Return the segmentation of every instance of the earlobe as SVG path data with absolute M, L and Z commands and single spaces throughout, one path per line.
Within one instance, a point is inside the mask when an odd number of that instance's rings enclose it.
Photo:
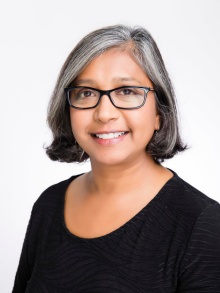
M 160 117 L 158 114 L 156 117 L 155 126 L 155 130 L 158 131 L 159 131 L 160 127 Z

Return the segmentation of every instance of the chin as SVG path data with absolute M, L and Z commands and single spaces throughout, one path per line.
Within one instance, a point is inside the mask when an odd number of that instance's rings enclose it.
M 128 163 L 128 157 L 123 156 L 118 154 L 119 155 L 114 154 L 112 155 L 100 155 L 97 157 L 90 157 L 91 164 L 95 165 L 96 164 L 110 166 L 121 165 L 126 163 L 127 161 Z
M 90 159 L 91 163 L 93 166 L 97 164 L 101 166 L 101 165 L 106 166 L 123 166 L 128 165 L 130 166 L 134 164 L 134 162 L 139 160 L 143 161 L 143 154 L 140 155 L 132 153 L 126 155 L 124 151 L 122 152 L 103 153 L 101 156 L 100 153 L 97 157 L 95 156 L 91 156 Z M 146 153 L 144 153 L 144 156 L 146 156 Z

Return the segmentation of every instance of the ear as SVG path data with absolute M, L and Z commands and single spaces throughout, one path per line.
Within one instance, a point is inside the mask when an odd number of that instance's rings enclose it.
M 157 132 L 160 128 L 160 117 L 157 113 L 155 121 L 155 129 Z

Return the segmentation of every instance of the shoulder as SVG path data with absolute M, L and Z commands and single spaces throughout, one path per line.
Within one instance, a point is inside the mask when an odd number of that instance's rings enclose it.
M 158 200 L 160 207 L 161 212 L 165 217 L 168 215 L 173 228 L 175 229 L 177 228 L 184 231 L 184 235 L 188 238 L 198 221 L 203 221 L 204 217 L 206 217 L 206 222 L 212 223 L 214 217 L 220 217 L 220 204 L 216 201 L 203 193 L 182 179 L 176 174 L 174 172 L 174 175 L 167 183 L 161 191 L 160 196 Z
M 220 204 L 216 201 L 203 193 L 182 179 L 177 175 L 175 173 L 173 178 L 167 182 L 163 197 L 161 197 L 161 201 L 165 202 L 166 208 L 164 212 L 168 218 L 173 224 L 174 230 L 176 234 L 174 235 L 175 247 L 176 250 L 179 244 L 183 249 L 179 255 L 180 261 L 178 268 L 178 290 L 186 292 L 191 292 L 195 290 L 199 292 L 219 292 L 220 286 L 219 271 L 220 273 Z
M 59 182 L 50 186 L 45 190 L 42 193 L 39 197 L 34 204 L 33 209 L 33 211 L 38 210 L 47 210 L 54 209 L 57 205 L 59 203 L 64 201 L 64 199 L 67 188 L 72 181 L 76 178 L 82 174 L 78 174 L 80 175 L 75 175 L 65 180 Z
M 203 209 L 198 216 L 192 228 L 181 264 L 179 272 L 180 279 L 179 288 L 185 292 L 191 292 L 197 289 L 202 290 L 198 292 L 219 292 L 220 288 L 220 280 L 219 276 L 220 268 L 220 204 L 214 201 L 211 204 L 209 200 L 205 199 L 210 204 L 203 208 Z M 204 197 L 203 199 L 203 205 L 204 203 Z
M 167 194 L 167 200 L 169 201 L 169 205 L 174 209 L 178 210 L 184 214 L 185 213 L 189 216 L 193 216 L 196 218 L 207 208 L 211 208 L 212 205 L 217 206 L 219 206 L 219 203 L 217 201 L 206 195 L 202 192 L 185 181 L 176 174 L 174 174 L 174 176 L 167 184 L 166 192 Z
M 45 190 L 41 194 L 34 204 L 32 209 L 28 227 L 27 232 L 28 238 L 35 239 L 37 242 L 37 239 L 42 237 L 42 233 L 48 230 L 50 223 L 54 221 L 61 212 L 64 204 L 66 190 L 68 186 L 76 177 L 81 176 L 79 175 L 72 176 L 69 178 L 52 185 Z

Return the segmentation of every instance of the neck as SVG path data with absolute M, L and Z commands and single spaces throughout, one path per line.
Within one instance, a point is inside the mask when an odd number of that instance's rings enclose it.
M 121 194 L 129 193 L 144 185 L 146 186 L 150 186 L 154 183 L 156 178 L 162 173 L 166 170 L 161 166 L 155 163 L 151 156 L 147 155 L 139 161 L 126 166 L 125 165 L 126 163 L 122 165 L 107 165 L 94 164 L 91 160 L 92 172 L 88 173 L 87 180 L 90 192 L 94 193 L 100 196 L 110 197 L 117 196 Z

